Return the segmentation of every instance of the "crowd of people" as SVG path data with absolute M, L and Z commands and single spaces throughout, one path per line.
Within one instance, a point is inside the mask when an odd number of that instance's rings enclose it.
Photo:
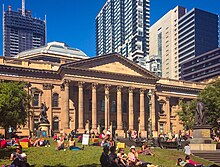
M 158 165 L 153 165 L 152 163 L 143 161 L 139 158 L 139 154 L 146 155 L 155 156 L 154 152 L 151 148 L 151 146 L 146 143 L 142 143 L 140 149 L 135 147 L 134 145 L 130 147 L 129 151 L 126 153 L 124 148 L 118 148 L 116 143 L 109 128 L 104 134 L 104 132 L 100 134 L 92 132 L 89 134 L 91 138 L 99 138 L 99 141 L 97 145 L 102 147 L 103 151 L 100 157 L 100 162 L 102 167 L 122 167 L 139 166 L 154 167 L 158 167 Z M 48 140 L 48 138 L 43 138 L 43 136 L 37 137 L 31 137 L 25 138 L 18 140 L 18 138 L 11 138 L 9 141 L 4 138 L 0 139 L 0 145 L 3 149 L 8 146 L 11 147 L 16 147 L 15 151 L 10 156 L 11 163 L 11 167 L 26 167 L 30 165 L 27 162 L 27 155 L 23 152 L 21 147 L 20 142 L 28 142 L 28 147 L 50 147 L 51 140 Z M 53 139 L 56 144 L 55 150 L 62 151 L 71 150 L 84 150 L 76 146 L 76 137 L 78 142 L 82 142 L 82 135 L 78 135 L 76 131 L 71 131 L 68 135 L 64 132 L 57 134 L 53 134 Z M 186 156 L 184 160 L 182 158 L 178 158 L 176 165 L 178 166 L 191 167 L 189 166 L 203 167 L 203 164 L 194 161 L 189 157 L 192 155 L 189 144 L 186 144 L 184 148 L 184 152 Z M 180 142 L 187 139 L 187 136 L 183 136 L 180 132 L 171 136 L 164 134 L 166 135 L 159 135 L 159 139 L 168 142 Z M 138 136 L 136 131 L 129 133 L 129 138 L 133 140 L 134 139 L 138 140 Z M 220 140 L 216 136 L 215 140 Z
M 100 162 L 102 167 L 121 167 L 138 166 L 157 167 L 157 166 L 147 162 L 141 161 L 138 155 L 139 154 L 147 155 L 151 155 L 154 156 L 154 154 L 153 152 L 147 144 L 142 146 L 142 149 L 137 151 L 135 146 L 131 146 L 128 154 L 125 154 L 124 149 L 125 148 L 117 148 L 113 139 L 112 140 L 112 135 L 110 131 L 109 130 L 105 133 L 102 133 L 99 137 L 101 140 L 102 138 L 101 146 L 103 147 L 103 151 L 100 158 Z M 110 150 L 110 154 L 109 152 Z

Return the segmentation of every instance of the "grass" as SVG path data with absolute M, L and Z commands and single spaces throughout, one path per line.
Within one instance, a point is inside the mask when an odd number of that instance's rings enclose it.
M 28 162 L 31 166 L 38 167 L 93 167 L 100 166 L 100 164 L 99 159 L 102 152 L 102 147 L 92 146 L 85 146 L 85 150 L 76 151 L 72 151 L 68 150 L 66 151 L 60 150 L 62 151 L 56 151 L 55 149 L 56 143 L 52 141 L 51 142 L 51 147 L 32 147 L 27 149 L 23 149 L 23 153 L 24 152 L 27 154 L 28 158 Z M 170 150 L 155 148 L 154 150 L 153 148 L 155 155 L 153 158 L 152 156 L 140 155 L 140 159 L 146 161 L 146 162 L 150 162 L 156 165 L 161 165 L 164 167 L 175 167 L 175 164 L 178 157 L 184 158 L 184 156 L 183 152 L 175 150 Z M 10 163 L 9 158 L 10 154 L 14 151 L 13 148 L 11 149 L 0 149 L 0 166 L 5 164 L 9 165 Z M 193 160 L 200 162 L 206 165 L 211 165 L 212 163 L 203 159 L 198 158 L 193 156 Z M 128 153 L 129 149 L 130 148 L 126 148 L 126 153 Z M 77 143 L 77 146 L 81 147 L 81 144 Z

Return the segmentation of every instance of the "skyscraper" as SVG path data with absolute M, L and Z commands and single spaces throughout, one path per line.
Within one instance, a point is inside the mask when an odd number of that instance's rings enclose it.
M 16 55 L 22 51 L 38 47 L 44 45 L 45 45 L 46 31 L 46 21 L 35 18 L 32 17 L 32 12 L 29 10 L 25 10 L 25 2 L 26 1 L 22 0 L 22 9 L 18 9 L 18 11 L 13 11 L 11 7 L 12 6 L 9 6 L 7 11 L 3 11 L 3 55 L 6 56 L 12 56 Z
M 186 10 L 186 8 L 179 6 L 178 6 L 171 10 L 167 13 L 154 24 L 150 27 L 150 60 L 147 62 L 150 62 L 150 70 L 155 73 L 165 78 L 175 79 L 179 79 L 178 70 L 178 20 L 185 14 Z M 159 60 L 161 59 L 161 63 L 156 62 L 156 66 L 151 64 L 155 64 L 155 63 L 154 59 Z
M 101 10 L 98 14 L 96 18 L 96 52 L 97 56 L 109 53 L 116 52 L 130 59 L 139 64 L 143 63 L 145 57 L 149 55 L 149 37 L 150 15 L 150 0 L 107 0 L 107 1 Z
M 190 11 L 180 18 L 178 26 L 179 31 L 178 35 L 179 41 L 178 40 L 179 54 L 179 76 L 181 76 L 181 65 L 188 60 L 189 60 L 199 55 L 209 51 L 217 48 L 218 46 L 218 15 L 209 12 L 194 8 Z

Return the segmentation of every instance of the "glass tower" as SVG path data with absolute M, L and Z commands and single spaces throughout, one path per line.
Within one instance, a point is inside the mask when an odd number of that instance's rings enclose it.
M 198 9 L 195 8 L 190 11 L 180 18 L 178 26 L 179 26 L 179 35 L 178 33 L 179 39 L 178 43 L 179 49 L 179 75 L 181 78 L 181 65 L 188 60 L 189 60 L 199 55 L 209 51 L 217 48 L 218 46 L 218 15 Z
M 22 9 L 18 9 L 18 11 L 13 11 L 10 6 L 9 6 L 7 11 L 3 11 L 3 52 L 4 56 L 14 56 L 21 52 L 29 49 L 36 48 L 40 46 L 45 45 L 46 31 L 46 21 L 35 18 L 32 17 L 32 12 L 28 10 Z
M 150 0 L 108 0 L 98 14 L 96 18 L 96 52 L 97 56 L 110 53 L 116 52 L 128 58 L 141 65 L 145 62 L 145 57 L 149 55 L 149 37 L 150 15 Z

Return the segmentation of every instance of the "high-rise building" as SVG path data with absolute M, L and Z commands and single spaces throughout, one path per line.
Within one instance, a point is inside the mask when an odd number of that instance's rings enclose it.
M 150 0 L 107 0 L 107 1 L 101 10 L 98 14 L 96 18 L 96 52 L 97 56 L 109 53 L 116 52 L 130 59 L 139 64 L 143 65 L 145 57 L 149 55 L 149 37 L 150 15 Z
M 186 8 L 178 6 L 177 6 L 166 14 L 154 24 L 150 27 L 150 58 L 148 61 L 150 64 L 150 70 L 155 73 L 165 78 L 176 79 L 180 78 L 179 77 L 178 72 L 178 22 L 179 18 L 183 16 L 186 12 Z M 159 61 L 151 61 L 155 59 Z M 156 64 L 155 66 L 155 62 L 157 62 Z
M 13 11 L 10 5 L 8 8 L 8 10 L 4 11 L 3 9 L 3 55 L 6 56 L 13 56 L 25 50 L 36 48 L 40 46 L 45 45 L 46 39 L 46 21 L 35 18 L 32 17 L 32 12 L 29 10 L 25 10 L 25 4 L 24 0 L 22 2 L 22 9 L 18 9 L 17 11 Z
M 217 48 L 218 46 L 218 15 L 209 12 L 194 8 L 179 19 L 179 31 L 178 35 L 179 41 L 178 40 L 179 52 L 179 75 L 181 78 L 181 64 L 197 56 L 209 51 Z

